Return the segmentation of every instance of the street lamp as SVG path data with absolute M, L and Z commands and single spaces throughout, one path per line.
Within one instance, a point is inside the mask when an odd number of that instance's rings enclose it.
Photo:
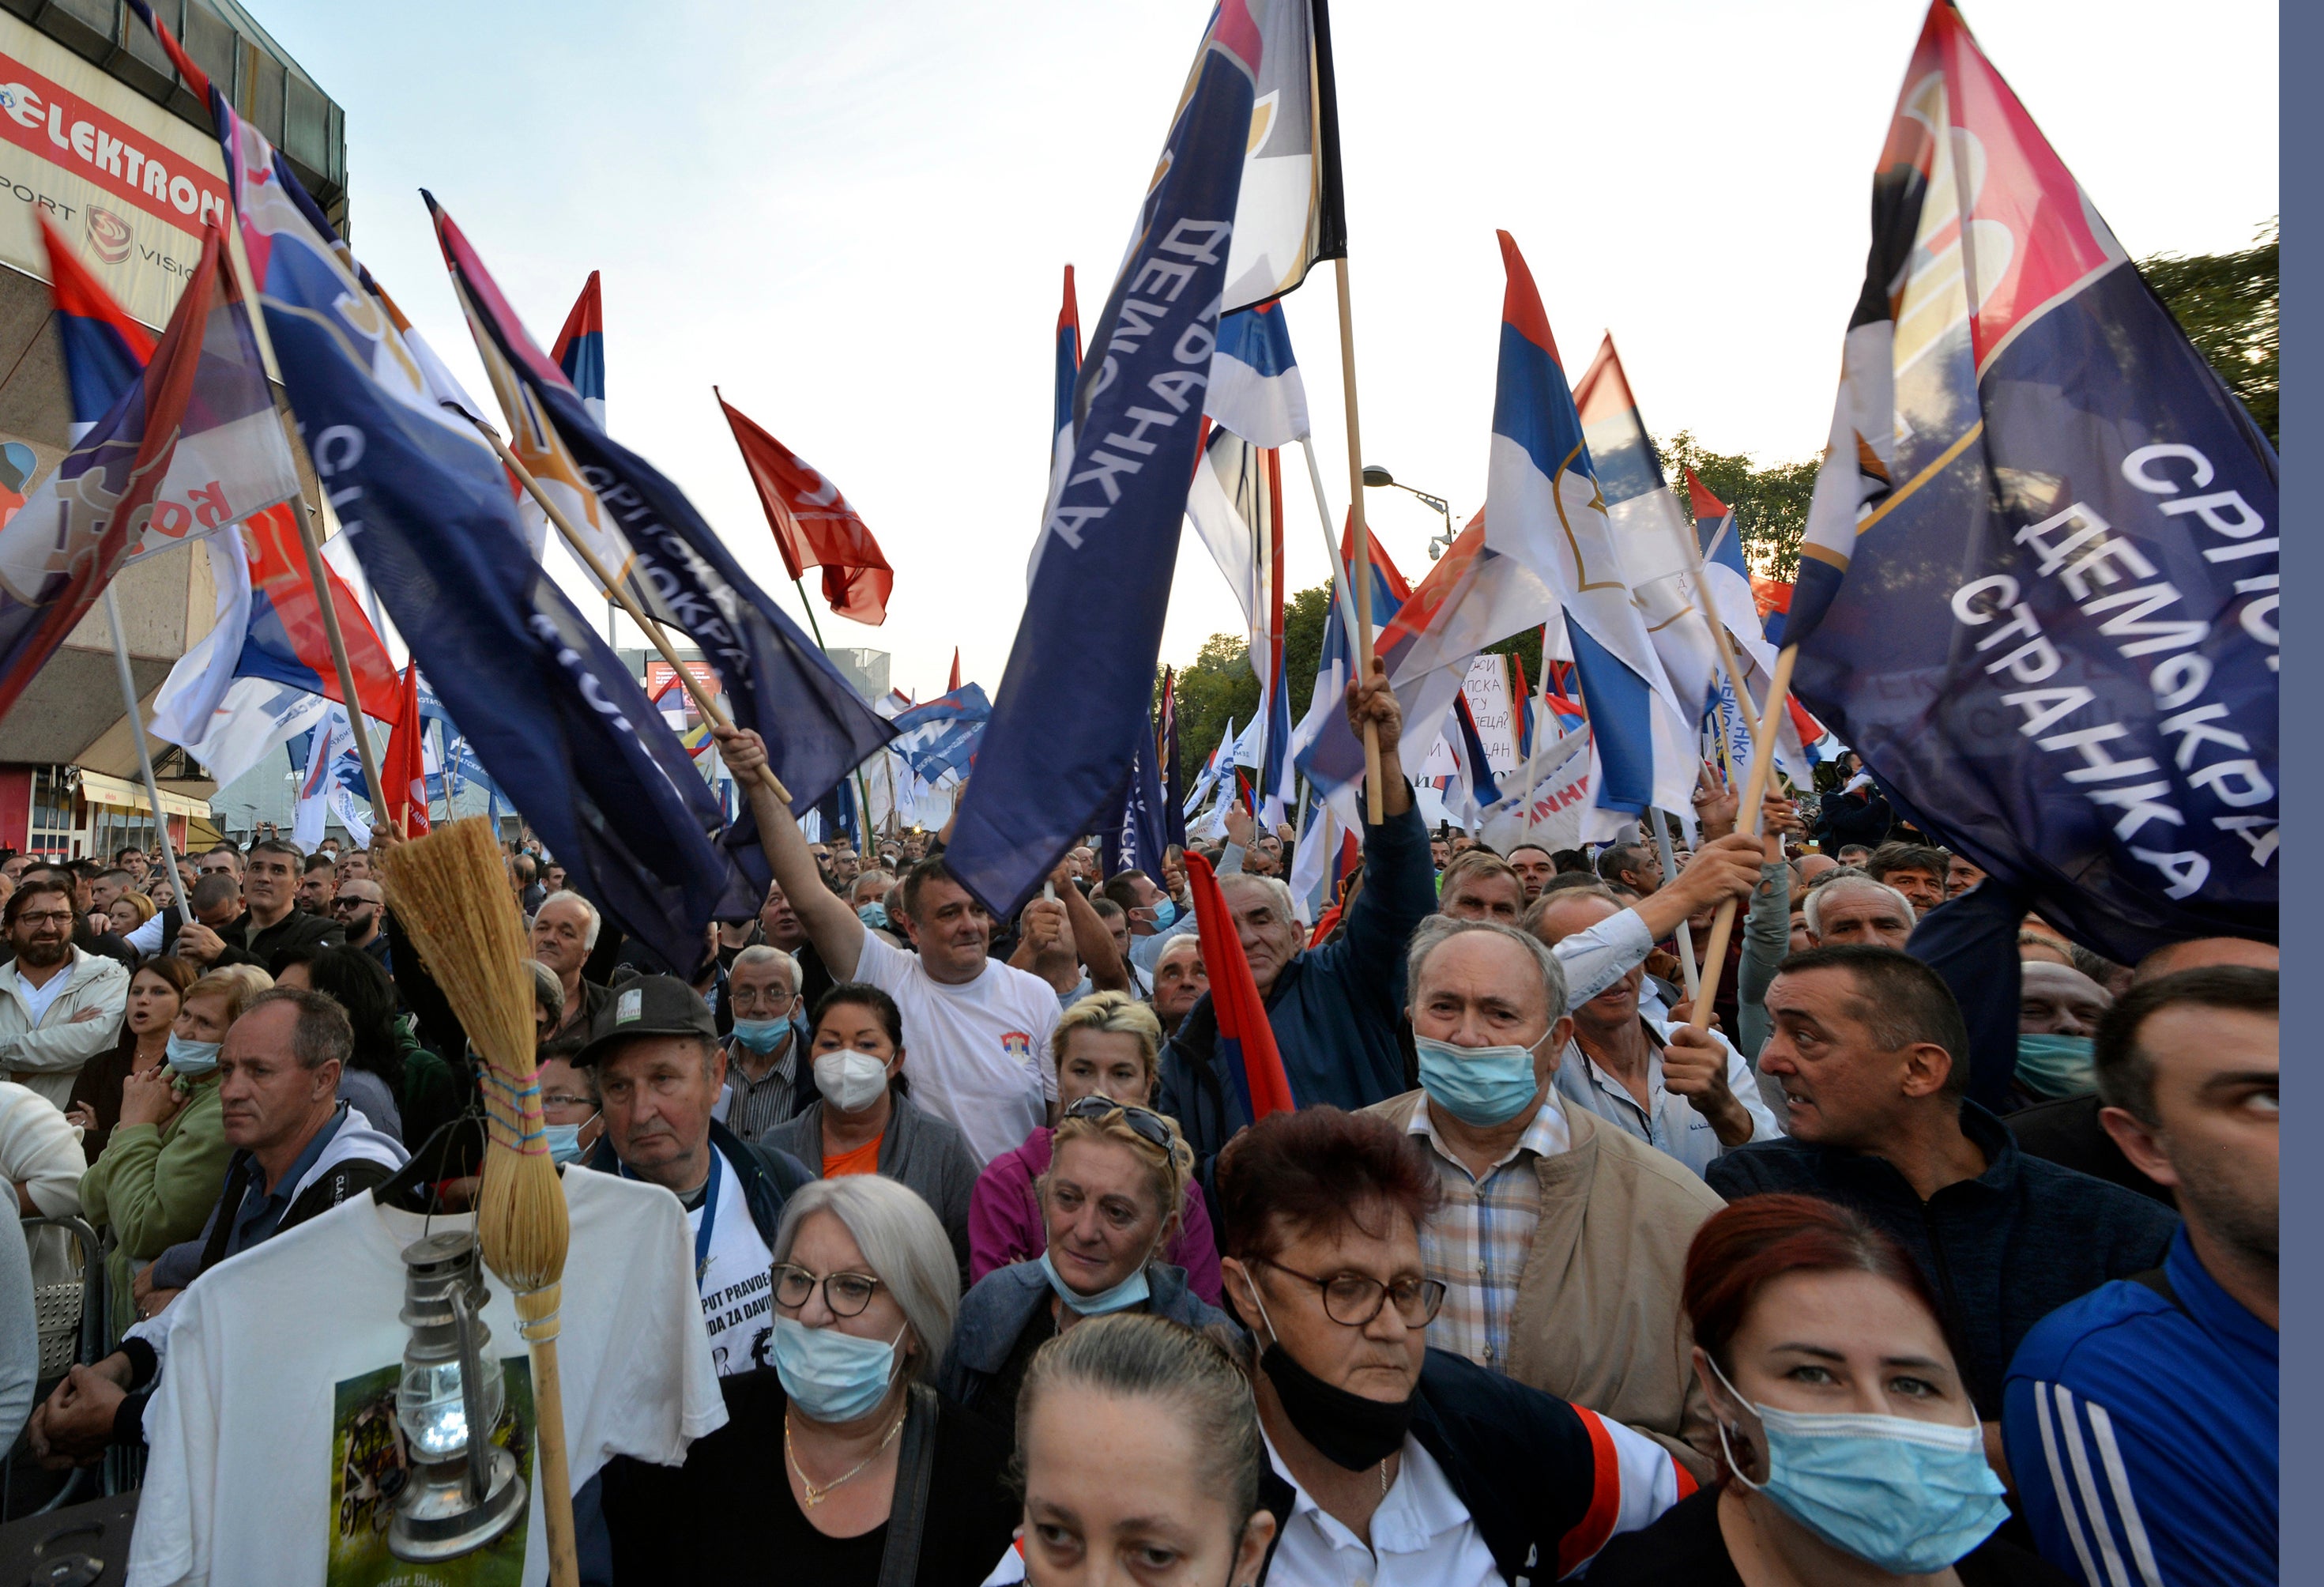
M 1379 466 L 1365 465 L 1361 474 L 1363 484 L 1370 487 L 1392 487 L 1406 491 L 1441 513 L 1445 527 L 1441 534 L 1431 539 L 1427 546 L 1427 556 L 1432 562 L 1437 560 L 1443 550 L 1451 548 L 1455 540 L 1449 504 L 1444 499 L 1397 482 L 1388 469 Z

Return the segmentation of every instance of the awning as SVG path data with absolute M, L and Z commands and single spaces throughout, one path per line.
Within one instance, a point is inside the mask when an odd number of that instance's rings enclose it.
M 83 798 L 90 804 L 123 808 L 150 814 L 148 798 L 141 784 L 82 769 L 79 786 Z M 207 819 L 211 815 L 208 801 L 189 798 L 164 789 L 160 790 L 161 806 L 167 815 Z

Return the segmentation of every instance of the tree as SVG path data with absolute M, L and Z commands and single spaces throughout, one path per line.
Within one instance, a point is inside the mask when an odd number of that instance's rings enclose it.
M 1177 714 L 1184 775 L 1191 779 L 1207 761 L 1231 719 L 1240 730 L 1259 708 L 1259 682 L 1250 666 L 1246 636 L 1222 632 L 1205 639 L 1194 662 L 1177 672 Z M 1296 592 L 1286 597 L 1285 607 L 1285 659 L 1290 721 L 1296 724 L 1308 710 L 1323 646 L 1324 623 L 1332 592 L 1328 584 Z M 1159 682 L 1157 678 L 1156 710 L 1159 708 Z
M 2272 446 L 2278 444 L 2278 222 L 2270 220 L 2248 249 L 2223 254 L 2188 256 L 2163 254 L 2138 262 L 2139 272 L 2190 339 L 2246 407 Z
M 1668 482 L 1685 508 L 1687 502 L 1684 469 L 1690 467 L 1734 514 L 1747 565 L 1756 574 L 1788 580 L 1794 577 L 1819 462 L 1816 458 L 1759 466 L 1747 454 L 1720 455 L 1702 446 L 1685 429 L 1657 444 Z

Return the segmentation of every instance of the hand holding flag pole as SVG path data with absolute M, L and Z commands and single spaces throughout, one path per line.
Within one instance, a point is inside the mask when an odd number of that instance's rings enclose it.
M 678 656 L 663 629 L 642 612 L 625 582 L 617 579 L 588 546 L 573 524 L 499 435 L 475 415 L 466 415 L 490 444 L 512 475 L 532 497 L 579 558 L 634 623 L 656 645 L 706 719 L 716 727 L 733 727 L 733 723 Z M 759 772 L 773 794 L 787 806 L 792 798 L 770 764 L 762 765 Z
M 1700 988 L 1696 993 L 1689 1023 L 1699 1032 L 1707 1029 L 1736 913 L 1736 900 L 1730 897 L 1720 904 L 1713 924 Z M 1778 715 L 1787 694 L 1797 655 L 1797 645 L 1786 645 L 1779 653 L 1765 712 L 1754 734 L 1754 746 L 1774 744 Z M 1738 817 L 1748 835 L 1759 836 L 1764 811 L 1764 798 L 1774 755 L 1755 749 Z M 1738 680 L 1736 685 L 1738 697 L 1749 710 L 1750 697 Z

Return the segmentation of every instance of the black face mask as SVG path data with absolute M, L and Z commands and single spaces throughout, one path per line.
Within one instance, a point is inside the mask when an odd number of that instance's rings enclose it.
M 1379 1464 L 1400 1449 L 1417 1407 L 1417 1392 L 1397 1403 L 1374 1400 L 1324 1382 L 1303 1367 L 1277 1342 L 1268 1343 L 1259 1361 L 1294 1427 L 1323 1456 L 1347 1470 L 1362 1472 Z

